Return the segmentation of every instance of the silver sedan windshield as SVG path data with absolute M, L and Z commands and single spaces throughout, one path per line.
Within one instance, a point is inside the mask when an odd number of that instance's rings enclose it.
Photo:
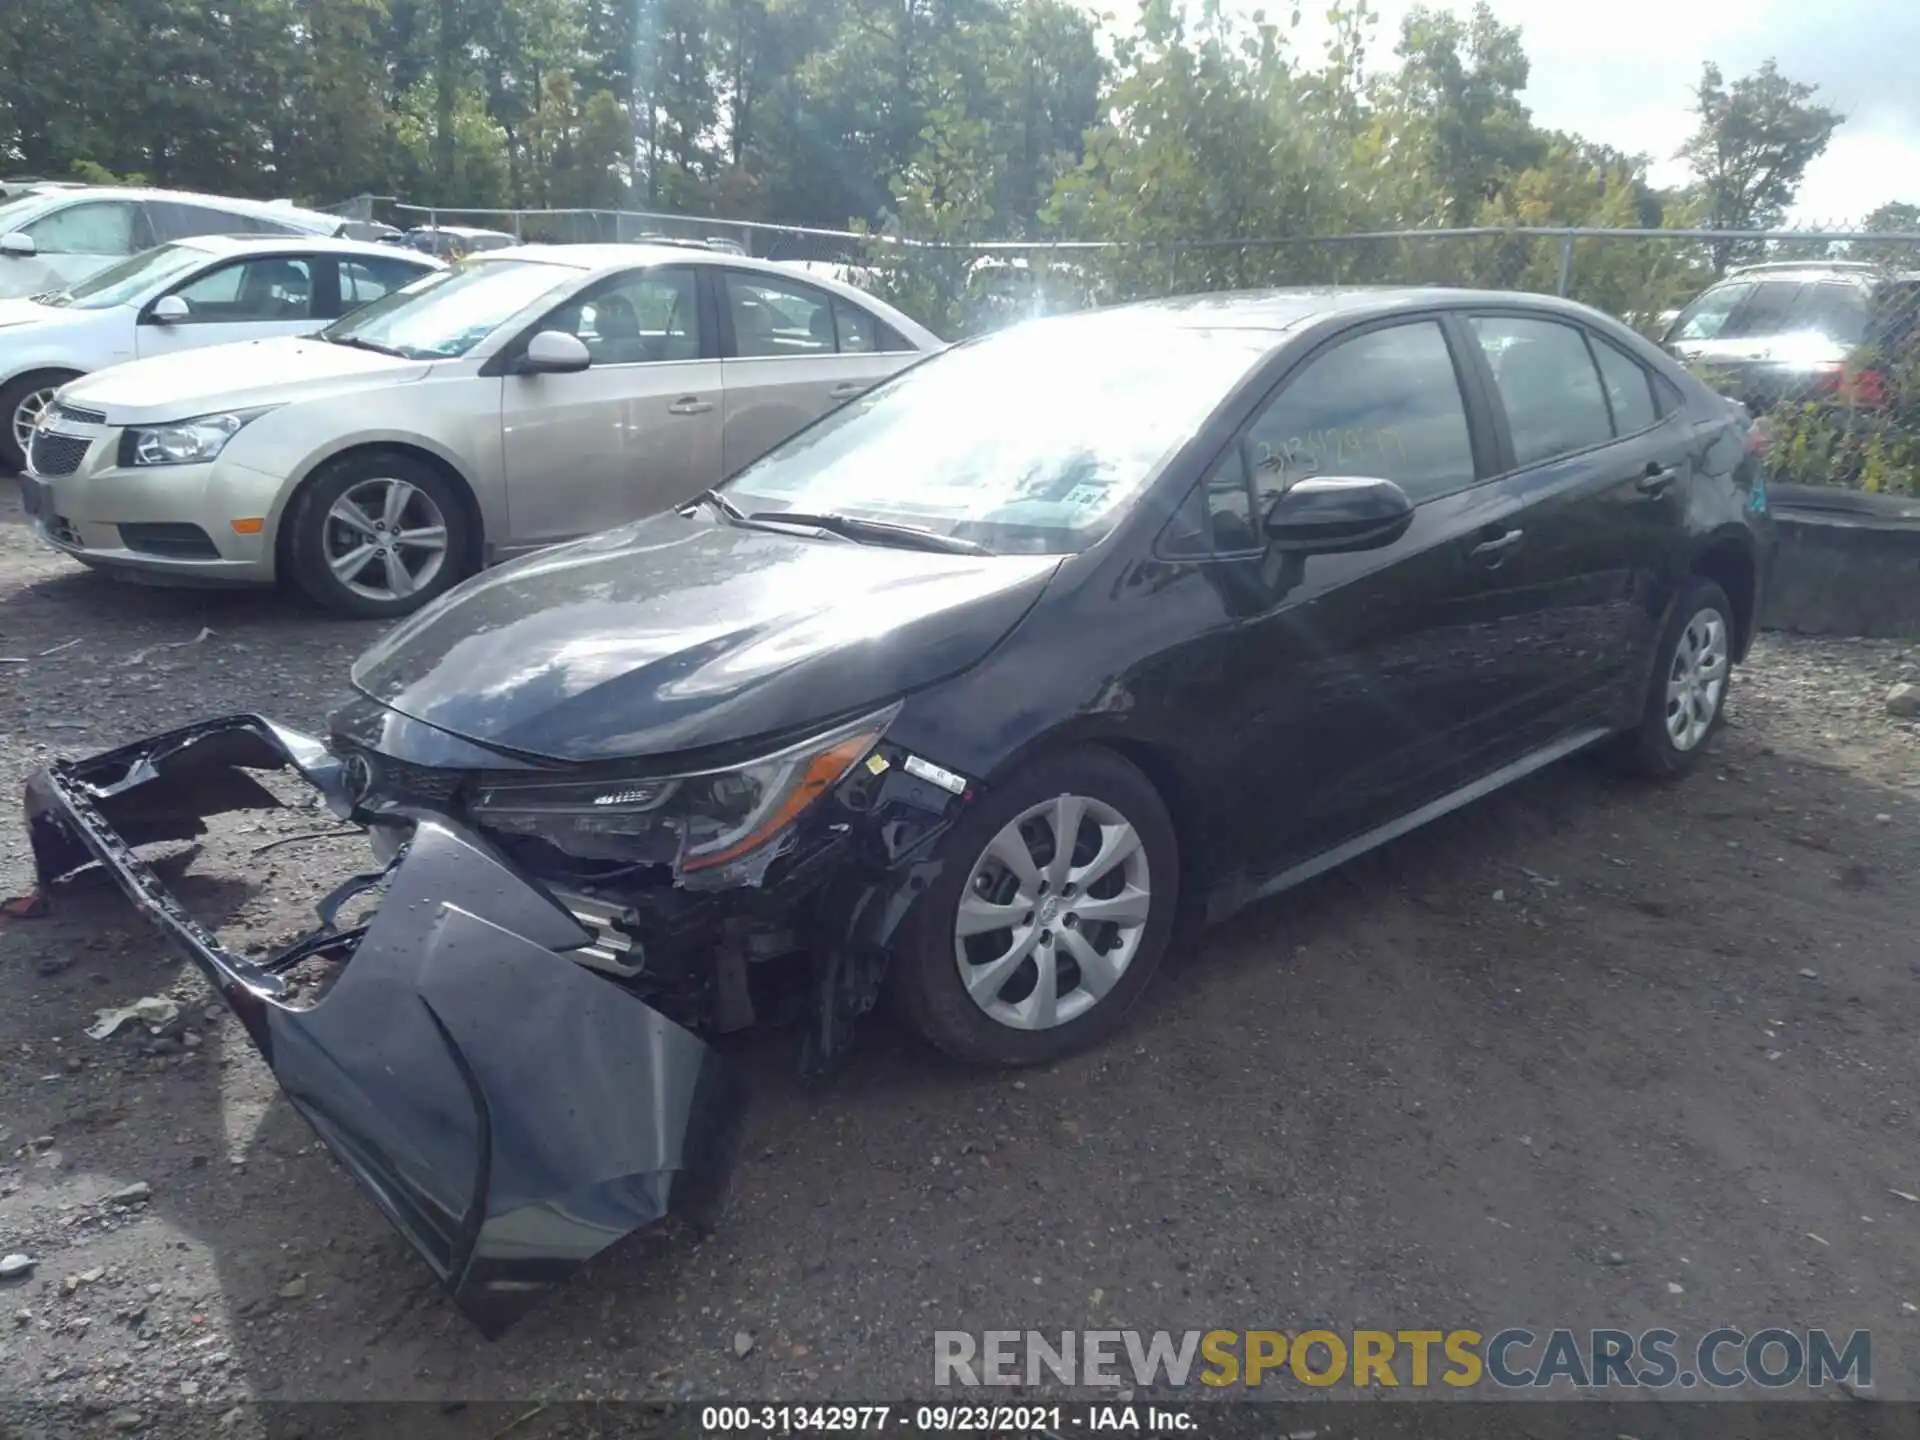
M 470 261 L 447 271 L 436 272 L 357 311 L 321 332 L 321 338 L 337 343 L 350 343 L 415 359 L 443 359 L 464 355 L 523 308 L 579 279 L 581 272 L 573 267 L 523 260 Z

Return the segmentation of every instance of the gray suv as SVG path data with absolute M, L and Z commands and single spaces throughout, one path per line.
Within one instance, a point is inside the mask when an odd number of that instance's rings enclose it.
M 1775 262 L 1736 269 L 1685 306 L 1661 339 L 1673 356 L 1711 375 L 1717 388 L 1761 414 L 1785 402 L 1844 398 L 1869 405 L 1876 402 L 1875 370 L 1849 369 L 1849 361 L 1865 352 L 1903 347 L 1920 313 L 1920 274 L 1895 272 L 1865 262 Z

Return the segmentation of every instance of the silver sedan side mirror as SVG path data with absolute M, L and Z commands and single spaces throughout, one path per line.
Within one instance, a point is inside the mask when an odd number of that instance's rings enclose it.
M 585 345 L 577 336 L 554 330 L 543 330 L 532 337 L 517 368 L 521 374 L 574 373 L 588 369 L 591 364 L 591 356 Z

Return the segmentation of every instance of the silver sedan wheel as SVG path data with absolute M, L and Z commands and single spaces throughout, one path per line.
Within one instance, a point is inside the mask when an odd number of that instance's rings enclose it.
M 1727 623 L 1718 610 L 1709 607 L 1693 615 L 1682 632 L 1673 657 L 1667 685 L 1666 723 L 1669 736 L 1677 751 L 1689 751 L 1699 744 L 1710 728 L 1722 702 L 1730 670 Z
M 1067 1024 L 1091 1010 L 1118 984 L 1137 955 L 1151 911 L 1152 897 L 1147 855 L 1138 832 L 1116 809 L 1094 798 L 1065 794 L 1032 807 L 1007 823 L 975 861 L 957 908 L 954 927 L 955 960 L 962 984 L 976 1005 L 995 1021 L 1018 1030 L 1044 1030 Z
M 349 591 L 377 602 L 404 599 L 431 585 L 446 562 L 448 539 L 446 517 L 425 490 L 398 478 L 371 478 L 349 487 L 333 504 L 327 514 L 323 537 L 324 557 L 335 578 Z
M 40 418 L 52 404 L 58 387 L 49 387 L 26 394 L 19 402 L 11 419 L 13 438 L 23 457 L 29 452 L 34 431 Z

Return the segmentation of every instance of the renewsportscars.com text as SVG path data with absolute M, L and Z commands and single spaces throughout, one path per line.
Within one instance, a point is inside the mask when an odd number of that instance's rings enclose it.
M 1860 1388 L 1872 1387 L 1871 1333 L 1762 1328 L 1751 1331 L 1722 1327 L 1689 1339 L 1670 1329 L 1533 1329 L 1513 1327 L 1486 1334 L 1470 1329 L 1252 1331 L 937 1331 L 934 1336 L 934 1383 L 938 1386 L 1033 1386 L 1048 1382 L 1091 1387 L 1275 1386 L 1397 1388 L 1498 1386 L 1507 1389 L 1667 1389 L 1806 1386 L 1816 1388 L 1843 1381 Z

